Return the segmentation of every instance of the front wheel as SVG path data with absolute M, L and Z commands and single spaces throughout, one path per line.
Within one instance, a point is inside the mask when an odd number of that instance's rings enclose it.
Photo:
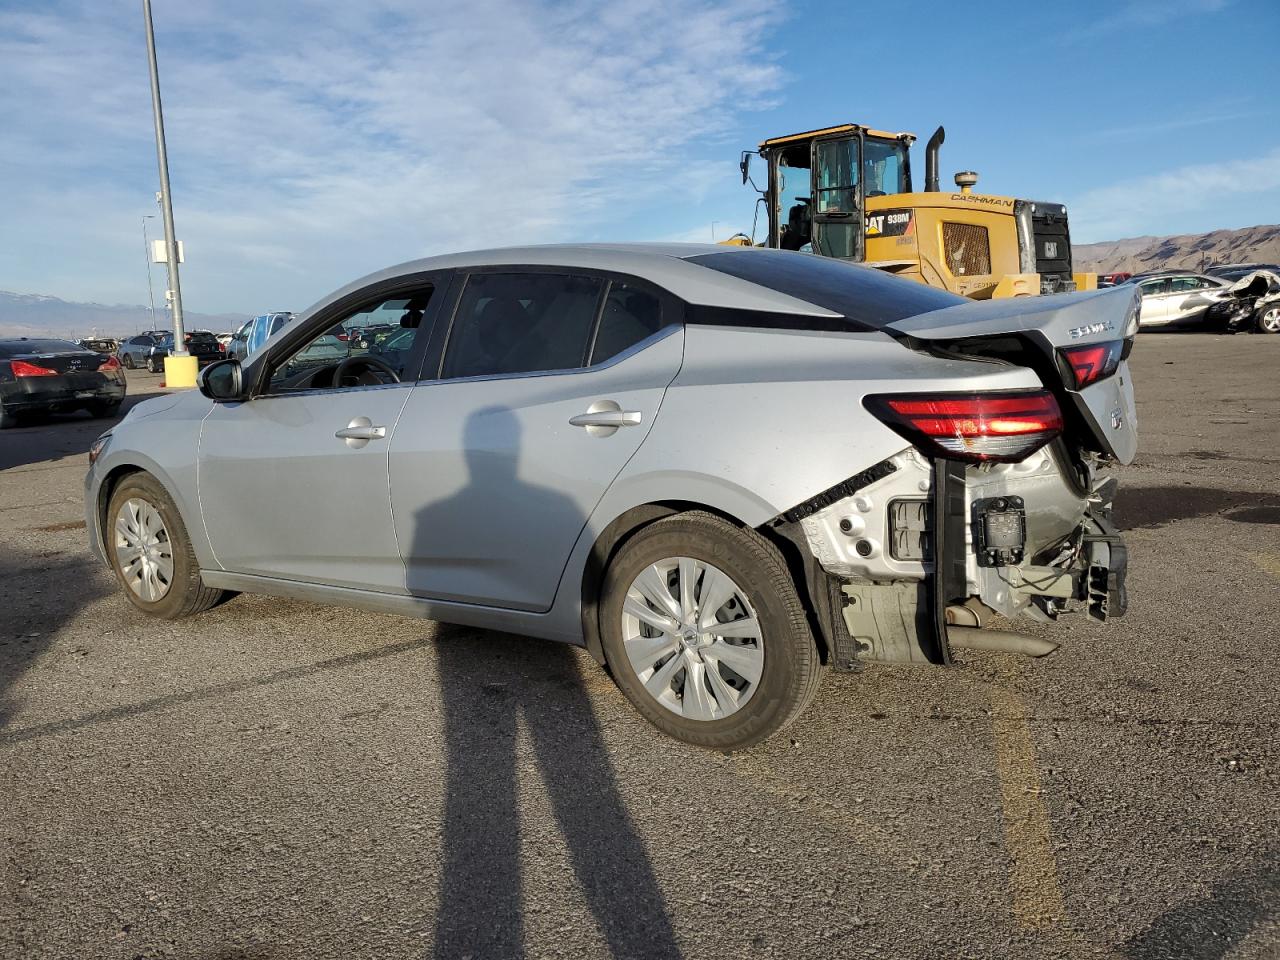
M 149 615 L 172 620 L 194 615 L 216 605 L 224 592 L 204 586 L 184 523 L 174 502 L 159 482 L 150 474 L 136 473 L 123 480 L 111 496 L 104 519 L 105 545 L 109 561 L 130 602 Z
M 797 589 L 778 550 L 760 535 L 705 513 L 692 511 L 655 522 L 626 541 L 607 569 L 600 609 L 600 626 L 605 656 L 618 686 L 642 715 L 661 730 L 686 743 L 717 750 L 734 750 L 757 744 L 791 723 L 812 700 L 822 673 L 819 657 Z
M 1267 334 L 1280 334 L 1280 303 L 1268 304 L 1259 314 L 1256 321 L 1259 332 Z
M 125 353 L 121 359 L 121 361 L 124 367 L 131 370 L 135 368 L 135 363 L 131 354 Z
M 154 358 L 149 358 L 147 362 L 147 369 L 153 374 L 161 372 L 161 367 L 159 362 Z

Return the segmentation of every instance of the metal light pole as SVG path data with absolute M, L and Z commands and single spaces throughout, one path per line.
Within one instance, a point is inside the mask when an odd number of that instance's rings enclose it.
M 151 324 L 152 329 L 156 328 L 154 297 L 154 293 L 151 268 L 152 262 L 152 254 L 146 228 L 146 219 L 155 219 L 155 215 L 144 215 L 141 219 L 144 242 L 144 252 L 147 269 Z M 136 323 L 135 325 L 135 335 L 138 331 Z
M 170 386 L 194 386 L 196 370 L 187 371 L 189 353 L 186 349 L 179 275 L 178 254 L 175 234 L 157 62 L 150 0 L 143 0 L 143 7 L 150 75 L 157 156 L 161 190 L 157 198 L 160 204 L 165 237 L 168 285 L 166 296 L 171 308 L 174 332 L 174 347 L 170 356 L 179 360 L 172 374 L 166 362 L 166 379 Z

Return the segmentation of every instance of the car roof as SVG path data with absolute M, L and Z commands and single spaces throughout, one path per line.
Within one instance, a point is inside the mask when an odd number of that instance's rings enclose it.
M 1129 281 L 1175 277 L 1194 277 L 1216 281 L 1222 279 L 1211 275 L 1200 273 L 1194 270 L 1163 270 L 1134 274 L 1130 277 Z
M 752 248 L 712 244 L 676 243 L 596 243 L 517 246 L 447 254 L 405 262 L 356 280 L 308 308 L 303 315 L 308 315 L 368 285 L 427 271 L 498 266 L 535 266 L 616 272 L 650 281 L 690 303 L 730 308 L 826 317 L 839 316 L 830 310 L 689 261 L 695 257 L 729 254 L 750 255 Z M 802 258 L 813 254 L 795 253 Z

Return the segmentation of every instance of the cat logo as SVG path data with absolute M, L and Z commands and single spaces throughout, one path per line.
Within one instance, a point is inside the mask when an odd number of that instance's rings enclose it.
M 868 237 L 899 237 L 913 233 L 913 211 L 909 209 L 897 209 L 867 214 L 865 218 L 865 232 Z
M 1058 259 L 1058 243 L 1055 241 L 1044 241 L 1044 259 Z

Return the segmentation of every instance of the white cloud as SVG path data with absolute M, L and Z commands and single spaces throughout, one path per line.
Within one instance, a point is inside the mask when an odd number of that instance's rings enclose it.
M 1068 32 L 1064 38 L 1070 41 L 1082 41 L 1122 31 L 1149 28 L 1176 21 L 1181 22 L 1199 16 L 1217 13 L 1228 7 L 1234 0 L 1130 0 L 1112 6 L 1108 13 L 1093 19 L 1087 25 Z
M 609 226 L 639 215 L 647 205 L 695 202 L 719 170 L 688 156 L 690 145 L 724 138 L 737 110 L 764 103 L 783 81 L 764 46 L 777 17 L 767 0 L 614 0 L 474 0 L 465 4 L 375 0 L 355 5 L 157 2 L 156 19 L 178 228 L 188 250 L 183 291 L 192 310 L 296 307 L 365 271 L 432 252 L 519 242 L 616 237 Z M 134 3 L 83 3 L 69 11 L 0 13 L 0 86 L 9 92 L 0 120 L 9 132 L 0 177 L 27 187 L 3 202 L 7 226 L 0 240 L 0 285 L 22 290 L 57 283 L 51 293 L 84 299 L 135 300 L 142 279 L 139 216 L 150 212 L 155 176 L 140 16 Z
M 1157 174 L 1128 180 L 1083 192 L 1069 204 L 1073 238 L 1077 242 L 1091 242 L 1149 233 L 1160 229 L 1157 220 L 1201 211 L 1211 212 L 1229 194 L 1260 194 L 1280 190 L 1280 147 L 1258 156 L 1216 163 L 1184 166 Z

